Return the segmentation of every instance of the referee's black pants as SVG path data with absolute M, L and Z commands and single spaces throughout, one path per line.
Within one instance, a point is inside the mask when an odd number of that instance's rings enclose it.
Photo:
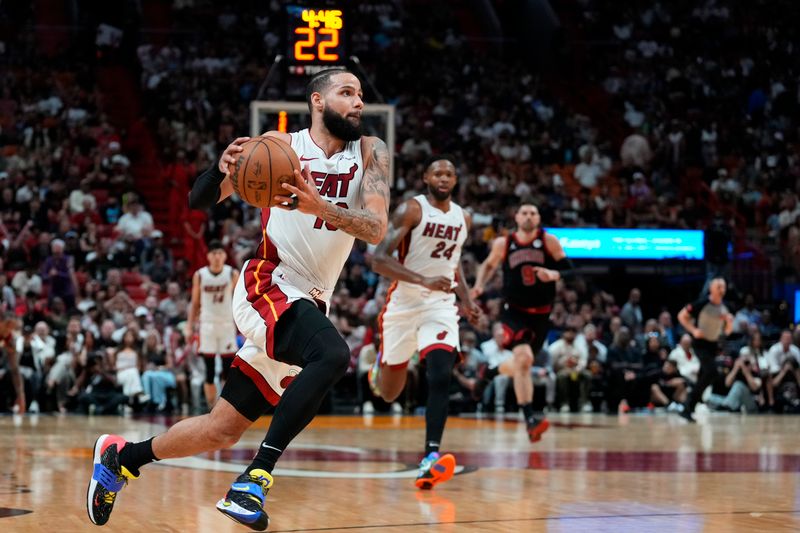
M 714 382 L 717 376 L 717 369 L 715 360 L 719 350 L 719 344 L 716 342 L 712 342 L 700 339 L 695 339 L 693 343 L 694 350 L 700 362 L 700 367 L 697 382 L 693 388 L 685 405 L 686 412 L 692 413 L 696 405 L 702 397 L 703 391 Z

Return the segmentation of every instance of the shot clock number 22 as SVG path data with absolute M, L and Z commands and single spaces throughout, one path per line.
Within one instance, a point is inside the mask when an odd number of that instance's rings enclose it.
M 288 36 L 289 56 L 294 64 L 336 64 L 344 59 L 343 29 L 344 27 L 342 11 L 337 9 L 310 9 L 298 6 L 286 6 L 289 17 Z

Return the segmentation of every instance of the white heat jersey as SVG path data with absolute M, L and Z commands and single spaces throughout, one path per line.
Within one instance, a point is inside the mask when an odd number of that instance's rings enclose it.
M 313 288 L 299 287 L 316 298 L 328 301 L 350 252 L 355 238 L 316 217 L 296 211 L 288 211 L 277 209 L 262 209 L 262 222 L 264 229 L 264 241 L 259 248 L 257 258 L 279 262 L 279 271 L 285 272 L 287 280 L 297 285 L 297 275 L 311 284 Z M 348 142 L 342 151 L 328 158 L 325 153 L 313 140 L 308 129 L 291 134 L 291 145 L 303 166 L 308 165 L 321 196 L 341 207 L 361 209 L 360 187 L 364 168 L 360 140 Z
M 202 268 L 198 270 L 200 281 L 200 323 L 218 323 L 233 324 L 233 319 L 231 298 L 233 290 L 232 283 L 233 268 L 229 265 L 224 265 L 222 271 L 216 274 L 212 273 L 208 266 Z
M 467 236 L 466 221 L 461 207 L 451 201 L 449 210 L 444 212 L 430 204 L 425 195 L 419 195 L 413 198 L 421 205 L 421 218 L 419 224 L 410 231 L 405 242 L 401 244 L 398 254 L 400 260 L 406 268 L 424 276 L 443 276 L 454 280 L 459 264 L 462 246 Z M 399 289 L 425 290 L 421 286 L 400 281 L 397 285 Z

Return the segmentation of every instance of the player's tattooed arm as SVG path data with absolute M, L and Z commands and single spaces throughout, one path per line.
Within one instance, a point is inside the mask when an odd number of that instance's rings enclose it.
M 389 152 L 385 142 L 375 137 L 364 138 L 365 166 L 360 192 L 364 209 L 346 209 L 328 202 L 320 216 L 323 220 L 356 237 L 372 244 L 379 244 L 387 232 L 390 188 L 389 183 Z
M 345 208 L 335 205 L 321 197 L 311 177 L 310 171 L 307 165 L 300 171 L 295 170 L 295 186 L 288 183 L 282 184 L 285 196 L 276 196 L 275 199 L 280 202 L 275 207 L 282 209 L 295 209 L 320 218 L 329 224 L 355 237 L 372 244 L 379 244 L 387 232 L 388 220 L 389 196 L 389 154 L 385 143 L 374 137 L 364 138 L 365 168 L 361 183 L 360 194 L 364 209 Z M 290 195 L 295 195 L 295 200 L 289 205 Z

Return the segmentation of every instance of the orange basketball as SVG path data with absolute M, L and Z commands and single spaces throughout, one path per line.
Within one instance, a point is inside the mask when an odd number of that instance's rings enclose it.
M 265 208 L 275 205 L 274 196 L 290 193 L 280 185 L 287 182 L 291 184 L 296 183 L 293 171 L 301 169 L 299 158 L 290 145 L 276 138 L 269 136 L 259 136 L 241 145 L 243 149 L 233 166 L 230 176 L 235 191 L 245 202 L 256 207 Z

